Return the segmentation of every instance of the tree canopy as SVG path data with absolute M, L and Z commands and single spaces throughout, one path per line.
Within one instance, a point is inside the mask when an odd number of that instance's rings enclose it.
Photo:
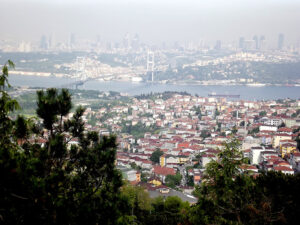
M 300 212 L 298 208 L 293 210 L 290 208 L 300 204 L 296 188 L 300 186 L 299 175 L 294 176 L 273 172 L 263 173 L 255 179 L 250 173 L 242 170 L 241 167 L 247 163 L 247 159 L 243 157 L 239 149 L 239 143 L 236 139 L 229 143 L 225 143 L 224 150 L 219 153 L 217 161 L 210 162 L 206 170 L 206 175 L 201 185 L 197 187 L 195 193 L 198 197 L 198 203 L 190 209 L 190 221 L 194 224 L 296 224 L 298 221 L 296 214 Z
M 5 90 L 10 86 L 7 79 L 8 73 L 8 67 L 14 67 L 10 62 L 3 67 L 0 79 L 0 89 L 1 93 L 0 104 L 1 135 L 0 140 L 0 172 L 1 176 L 0 195 L 0 217 L 3 223 L 8 224 L 94 224 L 98 223 L 105 224 L 115 224 L 120 216 L 119 205 L 122 201 L 120 197 L 120 187 L 122 186 L 121 173 L 115 168 L 116 136 L 100 137 L 96 132 L 86 132 L 82 118 L 85 109 L 79 106 L 72 117 L 68 117 L 72 107 L 71 96 L 68 90 L 47 89 L 46 91 L 41 90 L 37 92 L 37 108 L 36 112 L 39 117 L 33 123 L 20 115 L 14 121 L 9 116 L 18 106 L 17 102 L 10 97 Z M 77 142 L 77 144 L 70 144 L 71 140 Z
M 159 163 L 160 161 L 160 157 L 164 154 L 161 150 L 157 149 L 158 150 L 155 150 L 152 154 L 150 158 L 151 161 L 155 163 Z
M 172 188 L 175 188 L 178 184 L 179 186 L 182 179 L 182 175 L 180 173 L 176 173 L 176 175 L 167 175 L 166 178 L 166 185 Z

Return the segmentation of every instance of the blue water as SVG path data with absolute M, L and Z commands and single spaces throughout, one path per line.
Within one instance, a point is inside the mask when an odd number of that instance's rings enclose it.
M 104 82 L 100 81 L 89 81 L 79 88 L 81 89 L 107 91 L 114 91 L 126 93 L 133 95 L 146 94 L 152 92 L 174 91 L 183 92 L 185 91 L 191 94 L 197 94 L 206 97 L 213 92 L 220 94 L 235 94 L 240 95 L 240 99 L 253 100 L 264 100 L 288 98 L 295 99 L 300 99 L 300 87 L 274 86 L 253 87 L 247 86 L 225 86 L 217 85 L 213 86 L 193 85 L 184 85 L 162 84 L 155 84 L 137 83 L 114 81 L 108 81 Z M 65 84 L 73 82 L 71 80 L 66 78 L 46 77 L 26 76 L 14 75 L 10 75 L 9 78 L 11 85 L 16 86 L 42 87 L 46 88 L 51 87 L 60 87 Z

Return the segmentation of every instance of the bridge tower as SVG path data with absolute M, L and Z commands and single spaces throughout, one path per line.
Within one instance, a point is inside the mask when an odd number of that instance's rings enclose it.
M 78 88 L 78 86 L 82 86 L 87 80 L 88 79 L 86 71 L 86 65 L 85 58 L 83 57 L 77 57 L 76 60 L 76 84 L 75 86 L 77 90 Z
M 147 58 L 147 73 L 151 72 L 151 82 L 155 81 L 154 80 L 154 65 L 155 67 L 154 58 L 154 52 L 152 51 L 148 51 Z

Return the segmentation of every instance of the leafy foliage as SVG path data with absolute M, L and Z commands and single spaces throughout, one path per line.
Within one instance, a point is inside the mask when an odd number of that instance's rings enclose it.
M 166 185 L 172 188 L 175 188 L 178 184 L 179 186 L 182 179 L 182 177 L 180 173 L 175 174 L 177 175 L 167 175 L 166 178 Z
M 143 124 L 140 122 L 134 125 L 126 125 L 126 123 L 124 120 L 122 124 L 122 133 L 127 133 L 132 135 L 136 138 L 142 138 L 146 132 L 156 133 L 160 130 L 159 129 L 156 125 L 147 126 Z
M 261 111 L 260 113 L 259 111 L 259 116 L 264 117 L 262 116 L 266 116 L 267 112 L 265 111 Z
M 159 163 L 160 159 L 160 157 L 164 154 L 161 150 L 157 149 L 157 150 L 153 152 L 150 158 L 151 161 L 155 163 Z
M 18 107 L 16 100 L 11 99 L 4 89 L 9 86 L 7 79 L 8 71 L 5 65 L 1 77 L 1 109 L 0 113 L 1 125 L 0 154 L 0 176 L 1 181 L 0 190 L 0 213 L 2 222 L 6 224 L 94 224 L 98 223 L 109 224 L 115 224 L 120 216 L 119 206 L 122 202 L 119 189 L 122 184 L 120 172 L 114 167 L 116 148 L 116 137 L 112 136 L 100 138 L 96 132 L 85 132 L 84 124 L 81 118 L 84 112 L 83 108 L 79 107 L 71 118 L 66 118 L 72 106 L 71 101 L 71 96 L 68 91 L 64 89 L 60 92 L 54 88 L 46 91 L 38 91 L 37 110 L 37 115 L 41 118 L 42 122 L 38 128 L 38 120 L 35 124 L 21 116 L 17 117 L 16 121 L 12 121 L 8 115 Z M 78 144 L 68 144 L 72 140 L 78 140 Z M 44 145 L 39 144 L 41 140 Z M 31 134 L 31 140 L 28 139 Z
M 240 144 L 235 140 L 230 143 L 225 144 L 225 149 L 218 155 L 219 159 L 208 164 L 206 172 L 206 176 L 201 186 L 197 187 L 195 192 L 199 199 L 197 204 L 191 208 L 190 215 L 190 221 L 194 224 L 295 224 L 296 219 L 295 212 L 289 207 L 294 207 L 300 203 L 295 188 L 299 186 L 299 176 L 289 176 L 279 173 L 267 173 L 262 175 L 255 179 L 251 175 L 241 171 L 241 167 L 247 160 L 243 158 L 238 149 Z M 287 206 L 289 201 L 292 206 Z
M 206 130 L 202 130 L 200 136 L 200 137 L 205 138 L 206 138 L 211 136 L 210 131 Z

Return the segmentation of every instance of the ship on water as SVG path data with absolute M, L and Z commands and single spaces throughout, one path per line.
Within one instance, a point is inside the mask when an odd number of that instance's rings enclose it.
M 260 83 L 250 83 L 246 84 L 247 86 L 256 87 L 261 87 L 266 86 L 266 84 Z
M 212 93 L 207 95 L 210 97 L 225 98 L 240 98 L 240 95 L 236 94 L 218 94 L 214 92 Z

